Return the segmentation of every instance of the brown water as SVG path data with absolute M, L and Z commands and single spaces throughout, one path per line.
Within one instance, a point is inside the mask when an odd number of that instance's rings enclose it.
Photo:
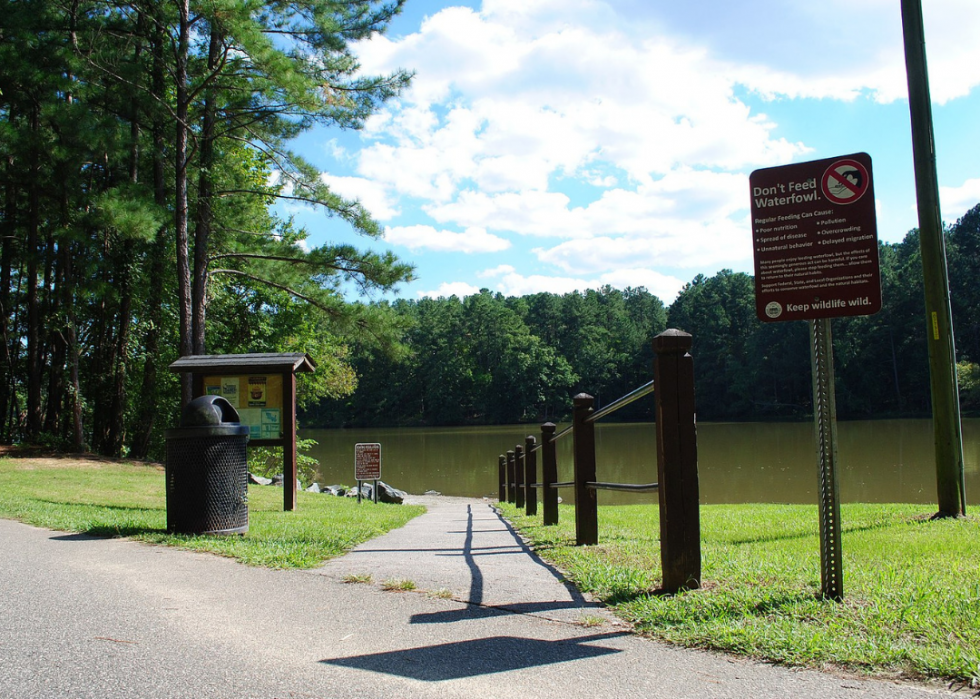
M 302 430 L 300 436 L 315 439 L 319 444 L 311 454 L 321 462 L 320 484 L 354 483 L 354 444 L 361 442 L 382 443 L 381 480 L 414 494 L 433 489 L 447 495 L 496 496 L 498 455 L 522 443 L 528 434 L 540 439 L 538 428 L 531 426 L 459 428 L 396 428 L 357 430 Z M 705 504 L 759 502 L 816 503 L 817 469 L 812 422 L 800 423 L 703 423 L 698 426 L 701 503 Z M 928 419 L 839 422 L 840 491 L 843 502 L 887 502 L 934 503 L 937 497 L 931 423 Z M 656 481 L 655 424 L 597 424 L 597 479 L 608 482 L 647 483 Z M 970 505 L 980 504 L 980 419 L 967 419 L 963 424 L 967 501 Z M 604 492 L 599 495 L 601 504 L 656 502 L 657 495 Z M 559 481 L 572 480 L 571 435 L 558 444 Z M 562 498 L 572 500 L 572 489 L 562 489 Z

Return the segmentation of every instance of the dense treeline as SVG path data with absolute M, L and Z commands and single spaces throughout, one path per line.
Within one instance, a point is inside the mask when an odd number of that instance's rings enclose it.
M 643 289 L 621 291 L 610 288 L 562 296 L 546 293 L 510 299 L 484 291 L 461 300 L 456 297 L 395 302 L 391 309 L 406 323 L 405 352 L 395 356 L 358 345 L 351 360 L 360 380 L 357 392 L 343 401 L 326 401 L 304 413 L 305 425 L 399 425 L 494 424 L 542 419 L 557 419 L 567 413 L 573 395 L 585 387 L 601 401 L 611 400 L 649 379 L 652 356 L 649 339 L 666 328 L 667 315 L 661 301 Z
M 369 347 L 356 346 L 351 360 L 360 380 L 358 391 L 345 399 L 324 401 L 304 413 L 306 426 L 452 425 L 556 420 L 569 414 L 572 395 L 585 390 L 603 406 L 652 378 L 651 338 L 669 326 L 693 333 L 699 419 L 798 419 L 810 414 L 811 382 L 808 327 L 804 322 L 762 323 L 756 319 L 752 276 L 724 270 L 709 278 L 698 275 L 668 308 L 644 289 L 605 289 L 561 295 L 546 293 L 511 299 L 485 291 L 461 300 L 455 297 L 396 302 L 390 307 L 407 326 L 405 352 L 394 357 Z M 874 316 L 836 319 L 833 324 L 839 416 L 846 418 L 930 414 L 930 396 L 918 233 L 912 230 L 901 243 L 880 245 L 883 310 Z M 955 329 L 957 333 L 962 405 L 966 411 L 980 407 L 980 204 L 947 230 L 947 251 Z M 650 400 L 634 404 L 617 415 L 622 419 L 650 419 Z
M 402 1 L 322 0 L 203 2 L 19 0 L 0 4 L 0 391 L 0 440 L 88 447 L 105 454 L 159 452 L 161 429 L 172 424 L 174 410 L 188 390 L 165 369 L 178 355 L 254 351 L 308 351 L 321 367 L 302 387 L 304 400 L 349 394 L 356 382 L 346 359 L 348 338 L 362 333 L 382 344 L 393 339 L 379 309 L 345 302 L 344 288 L 386 289 L 409 277 L 412 269 L 392 258 L 334 244 L 308 250 L 305 232 L 272 214 L 270 205 L 282 199 L 310 203 L 368 237 L 381 232 L 364 208 L 327 190 L 316 170 L 288 149 L 289 140 L 315 124 L 357 129 L 382 101 L 398 93 L 410 75 L 360 76 L 348 43 L 383 30 Z

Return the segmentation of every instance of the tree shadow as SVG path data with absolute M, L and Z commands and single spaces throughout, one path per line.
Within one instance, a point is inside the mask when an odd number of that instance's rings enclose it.
M 388 652 L 322 660 L 321 663 L 340 667 L 353 668 L 429 682 L 466 678 L 597 657 L 622 652 L 618 649 L 599 646 L 587 645 L 592 642 L 610 639 L 628 634 L 619 632 L 554 641 L 508 636 L 498 636 Z

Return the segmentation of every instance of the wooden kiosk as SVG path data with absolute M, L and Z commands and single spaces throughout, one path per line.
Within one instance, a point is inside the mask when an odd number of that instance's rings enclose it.
M 297 474 L 296 419 L 296 372 L 314 372 L 316 363 L 306 353 L 258 353 L 230 355 L 196 355 L 184 356 L 170 365 L 170 370 L 175 373 L 188 373 L 192 375 L 193 397 L 208 395 L 219 395 L 227 399 L 237 410 L 242 424 L 250 427 L 249 444 L 255 446 L 283 446 L 284 511 L 296 510 Z

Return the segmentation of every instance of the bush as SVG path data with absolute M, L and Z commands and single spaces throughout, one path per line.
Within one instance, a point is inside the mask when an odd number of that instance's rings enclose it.
M 283 447 L 249 447 L 248 452 L 248 468 L 251 473 L 264 477 L 270 478 L 283 472 Z M 297 476 L 301 483 L 309 485 L 315 481 L 319 468 L 319 461 L 305 453 L 318 443 L 312 439 L 297 439 Z

